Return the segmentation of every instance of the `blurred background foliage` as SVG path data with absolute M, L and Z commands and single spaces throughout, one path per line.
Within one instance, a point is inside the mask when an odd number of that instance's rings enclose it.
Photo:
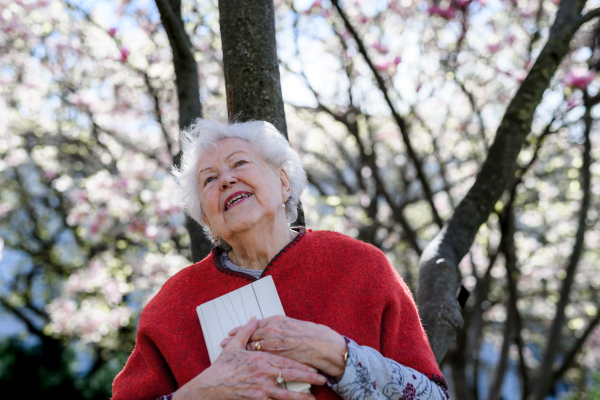
M 178 150 L 177 98 L 169 43 L 153 1 L 0 0 L 0 318 L 0 390 L 9 397 L 46 398 L 109 398 L 111 383 L 133 349 L 137 320 L 142 307 L 171 275 L 190 264 L 189 239 L 175 193 L 176 183 L 168 171 Z M 357 44 L 329 1 L 279 0 L 275 2 L 280 68 L 290 142 L 304 160 L 311 184 L 302 197 L 308 228 L 337 230 L 380 247 L 416 294 L 419 256 L 473 183 L 507 105 L 545 42 L 559 2 L 551 0 L 346 1 L 343 8 L 362 38 L 369 59 L 385 89 L 377 83 Z M 514 179 L 460 266 L 464 285 L 473 293 L 464 309 L 465 329 L 442 364 L 455 399 L 486 399 L 498 380 L 505 399 L 524 398 L 534 383 L 575 240 L 582 195 L 583 151 L 586 127 L 591 131 L 591 206 L 587 214 L 585 241 L 572 286 L 552 380 L 557 398 L 597 399 L 600 390 L 599 267 L 600 231 L 597 206 L 600 195 L 600 138 L 594 121 L 600 116 L 598 28 L 592 23 L 582 26 L 537 111 L 528 145 L 522 150 Z M 213 1 L 182 1 L 182 17 L 197 59 L 204 115 L 209 117 L 226 114 L 217 3 Z M 415 153 L 421 158 L 429 194 L 408 155 L 394 112 L 405 119 Z M 509 285 L 513 280 L 518 290 L 517 317 L 509 317 Z M 515 242 L 508 253 L 500 247 L 508 240 Z M 511 318 L 517 318 L 517 328 L 506 329 Z M 588 1 L 587 9 L 600 6 L 600 1 Z M 516 268 L 507 275 L 507 259 Z M 502 223 L 509 214 L 512 228 Z

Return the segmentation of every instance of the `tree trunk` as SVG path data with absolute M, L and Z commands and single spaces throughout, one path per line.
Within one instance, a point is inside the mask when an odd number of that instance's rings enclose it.
M 179 108 L 179 126 L 180 130 L 187 128 L 194 119 L 202 117 L 202 107 L 199 95 L 199 79 L 196 61 L 193 54 L 191 44 L 181 19 L 181 0 L 155 0 L 161 16 L 161 20 L 166 32 L 172 49 Z M 186 227 L 189 233 L 192 261 L 197 263 L 210 252 L 211 246 L 197 222 L 187 216 L 186 221 Z M 176 167 L 180 167 L 181 151 L 173 157 L 173 163 Z
M 463 325 L 463 319 L 455 298 L 457 289 L 458 271 L 458 264 L 468 251 L 481 224 L 485 222 L 514 174 L 516 159 L 531 129 L 534 112 L 560 63 L 569 50 L 570 40 L 581 24 L 589 19 L 580 16 L 586 0 L 561 0 L 560 5 L 548 39 L 538 58 L 509 105 L 497 131 L 495 139 L 474 184 L 456 209 L 452 217 L 426 249 L 421 258 L 417 301 L 424 326 L 437 361 L 441 361 L 450 345 Z
M 219 5 L 221 38 L 223 51 L 223 61 L 229 118 L 241 122 L 251 120 L 264 120 L 274 125 L 284 137 L 288 138 L 280 81 L 279 64 L 277 56 L 274 9 L 273 0 L 220 0 Z M 301 205 L 299 203 L 297 225 L 304 225 L 304 217 Z

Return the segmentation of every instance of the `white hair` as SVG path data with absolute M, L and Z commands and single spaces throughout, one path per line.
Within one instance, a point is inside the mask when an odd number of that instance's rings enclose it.
M 198 183 L 199 161 L 206 150 L 210 147 L 216 148 L 215 143 L 223 139 L 234 138 L 242 139 L 256 146 L 265 161 L 276 169 L 283 168 L 290 181 L 291 194 L 285 203 L 286 222 L 291 223 L 297 219 L 297 208 L 301 194 L 307 186 L 307 178 L 299 156 L 291 147 L 283 135 L 270 123 L 263 121 L 251 121 L 240 123 L 223 124 L 215 120 L 199 119 L 193 122 L 188 129 L 182 131 L 180 142 L 182 153 L 180 168 L 173 167 L 172 172 L 180 184 L 180 199 L 184 212 L 205 228 L 205 233 L 210 234 L 207 226 L 203 220 Z

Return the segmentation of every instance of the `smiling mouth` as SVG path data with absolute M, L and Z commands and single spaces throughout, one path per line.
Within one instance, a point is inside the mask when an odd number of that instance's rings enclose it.
M 225 211 L 226 211 L 231 207 L 235 205 L 243 200 L 253 195 L 250 193 L 245 193 L 234 197 L 228 201 L 226 205 L 225 206 Z

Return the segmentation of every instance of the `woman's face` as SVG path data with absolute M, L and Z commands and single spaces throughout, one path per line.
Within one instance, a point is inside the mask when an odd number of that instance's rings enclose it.
M 236 234 L 250 229 L 259 223 L 267 225 L 272 224 L 278 216 L 285 221 L 285 211 L 282 206 L 290 194 L 289 180 L 283 169 L 276 170 L 264 160 L 255 146 L 241 139 L 231 138 L 216 142 L 217 149 L 209 148 L 200 158 L 199 163 L 198 186 L 204 219 L 213 233 L 226 240 Z

